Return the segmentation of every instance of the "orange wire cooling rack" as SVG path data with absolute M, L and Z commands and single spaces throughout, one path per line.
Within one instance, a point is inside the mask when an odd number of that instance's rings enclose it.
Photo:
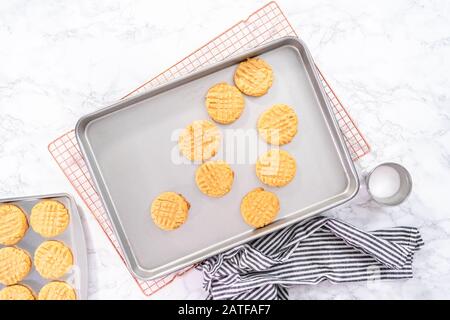
M 152 79 L 130 93 L 126 97 L 143 92 L 203 67 L 220 61 L 230 56 L 260 45 L 266 42 L 286 36 L 298 36 L 276 2 L 271 2 L 252 14 L 245 20 L 236 24 L 209 42 Z M 49 144 L 49 150 L 55 160 L 94 216 L 120 256 L 125 262 L 121 249 L 114 233 L 109 219 L 98 194 L 95 189 L 87 167 L 76 141 L 73 129 Z M 370 151 L 369 145 L 319 70 L 320 79 L 333 107 L 333 110 L 353 160 L 357 160 Z M 149 296 L 170 283 L 177 277 L 187 272 L 190 268 L 188 268 L 156 280 L 145 281 L 135 278 L 135 280 L 145 295 Z

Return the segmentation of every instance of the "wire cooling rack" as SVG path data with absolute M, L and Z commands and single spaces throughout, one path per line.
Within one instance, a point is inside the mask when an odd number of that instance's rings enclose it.
M 126 97 L 143 92 L 203 67 L 220 61 L 230 56 L 257 46 L 269 41 L 286 36 L 298 36 L 279 7 L 275 2 L 271 2 L 252 14 L 245 20 L 239 22 L 206 44 L 130 93 Z M 73 129 L 49 144 L 49 150 L 55 160 L 94 216 L 124 262 L 123 253 L 115 236 L 109 219 L 95 188 L 87 167 L 76 141 Z M 318 68 L 321 82 L 333 106 L 333 110 L 353 160 L 357 160 L 370 151 L 370 147 Z M 152 281 L 144 281 L 134 278 L 144 294 L 149 296 L 192 268 L 187 268 L 173 274 Z

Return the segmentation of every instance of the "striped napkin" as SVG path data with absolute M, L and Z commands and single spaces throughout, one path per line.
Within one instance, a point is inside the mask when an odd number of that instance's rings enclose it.
M 207 290 L 209 299 L 287 299 L 289 286 L 304 284 L 316 284 L 326 279 L 334 283 L 357 281 L 390 280 L 412 278 L 412 265 L 413 255 L 424 243 L 417 228 L 407 227 L 398 227 L 370 232 L 365 232 L 339 220 L 322 216 L 317 216 L 281 230 L 208 259 L 201 263 L 198 267 L 203 273 L 205 290 Z

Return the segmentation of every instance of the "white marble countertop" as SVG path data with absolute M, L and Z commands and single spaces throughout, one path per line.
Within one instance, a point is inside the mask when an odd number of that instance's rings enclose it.
M 450 2 L 445 0 L 351 1 L 321 0 L 310 1 L 280 0 L 279 4 L 296 30 L 309 46 L 316 61 L 372 146 L 373 152 L 357 163 L 361 173 L 380 161 L 393 160 L 404 164 L 412 173 L 414 184 L 413 194 L 405 203 L 397 207 L 380 207 L 369 200 L 364 184 L 354 200 L 331 213 L 344 220 L 367 230 L 402 225 L 419 226 L 426 244 L 415 256 L 414 266 L 415 278 L 404 281 L 369 283 L 332 284 L 324 282 L 316 286 L 296 286 L 289 291 L 292 299 L 311 299 L 450 298 L 450 94 Z M 157 5 L 148 1 L 46 1 L 32 2 L 15 0 L 0 2 L 0 55 L 2 62 L 0 70 L 0 198 L 14 196 L 61 192 L 76 194 L 47 151 L 47 143 L 73 127 L 80 116 L 113 102 L 263 5 L 266 1 L 162 1 Z M 82 216 L 88 239 L 90 277 L 89 296 L 93 299 L 145 299 L 123 264 L 80 198 L 75 198 L 83 210 Z M 192 271 L 150 297 L 154 299 L 201 299 L 205 297 L 199 272 Z

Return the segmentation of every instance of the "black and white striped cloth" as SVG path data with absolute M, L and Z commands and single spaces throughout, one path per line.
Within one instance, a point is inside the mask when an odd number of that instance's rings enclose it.
M 334 283 L 358 281 L 385 280 L 412 278 L 412 262 L 414 253 L 424 244 L 418 229 L 410 227 L 398 227 L 370 232 L 365 232 L 339 220 L 322 216 L 318 216 L 304 221 L 251 242 L 234 248 L 204 261 L 197 267 L 203 272 L 205 289 L 209 292 L 209 299 L 287 299 L 289 286 L 304 284 L 316 284 L 324 280 L 328 280 Z

